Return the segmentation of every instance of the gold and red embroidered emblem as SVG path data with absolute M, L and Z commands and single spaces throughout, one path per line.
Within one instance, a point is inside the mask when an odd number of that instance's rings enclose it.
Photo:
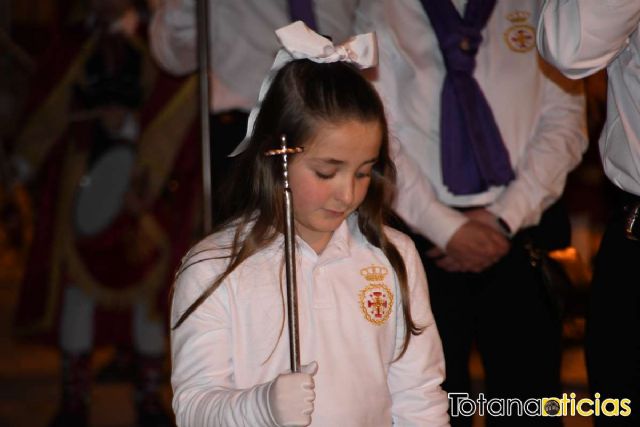
M 535 28 L 527 23 L 530 13 L 525 11 L 515 11 L 508 14 L 507 18 L 513 25 L 506 30 L 504 34 L 504 37 L 508 47 L 515 52 L 524 53 L 534 49 L 536 43 L 535 32 Z
M 390 289 L 384 283 L 384 278 L 388 272 L 387 268 L 373 265 L 366 268 L 361 269 L 360 273 L 369 283 L 366 287 L 361 290 L 359 294 L 360 306 L 366 320 L 377 325 L 382 325 L 387 321 L 392 311 L 394 296 Z

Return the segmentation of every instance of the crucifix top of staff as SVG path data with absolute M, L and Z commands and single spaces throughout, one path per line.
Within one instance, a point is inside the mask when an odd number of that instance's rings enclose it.
M 301 153 L 304 149 L 301 147 L 288 147 L 287 144 L 286 136 L 282 134 L 281 139 L 281 147 L 278 149 L 274 149 L 266 151 L 265 154 L 267 156 L 274 156 L 281 155 L 283 160 L 283 175 L 285 188 L 289 188 L 288 173 L 288 154 L 294 154 Z

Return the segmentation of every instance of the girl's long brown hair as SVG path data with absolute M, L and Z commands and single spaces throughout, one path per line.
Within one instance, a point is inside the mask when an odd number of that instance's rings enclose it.
M 385 221 L 392 215 L 389 206 L 395 182 L 395 169 L 389 155 L 388 128 L 382 103 L 374 88 L 354 67 L 341 62 L 320 64 L 307 60 L 295 60 L 285 65 L 276 75 L 265 97 L 255 124 L 249 148 L 238 157 L 231 178 L 226 182 L 223 199 L 218 205 L 218 217 L 214 232 L 235 226 L 235 234 L 229 249 L 229 262 L 225 270 L 180 317 L 174 327 L 179 327 L 192 312 L 209 297 L 242 262 L 274 241 L 282 229 L 284 215 L 281 163 L 264 156 L 265 151 L 280 147 L 280 135 L 287 135 L 288 146 L 299 146 L 312 139 L 319 126 L 334 125 L 354 120 L 366 123 L 378 123 L 383 131 L 379 158 L 373 169 L 369 188 L 364 200 L 358 209 L 358 224 L 362 233 L 371 244 L 381 249 L 391 264 L 399 280 L 406 334 L 399 357 L 405 353 L 411 336 L 420 334 L 424 328 L 416 325 L 412 319 L 406 269 L 402 256 L 384 232 Z M 191 265 L 187 260 L 178 275 Z

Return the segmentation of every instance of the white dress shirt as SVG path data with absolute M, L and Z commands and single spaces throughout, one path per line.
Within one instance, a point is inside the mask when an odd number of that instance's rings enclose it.
M 400 252 L 406 265 L 411 298 L 411 311 L 415 323 L 427 327 L 421 335 L 412 337 L 405 356 L 395 361 L 405 334 L 398 281 L 389 262 L 380 250 L 367 242 L 357 227 L 355 214 L 340 226 L 323 252 L 319 256 L 301 239 L 297 240 L 297 265 L 301 361 L 304 365 L 316 360 L 320 368 L 314 378 L 316 396 L 312 422 L 314 426 L 391 426 L 448 426 L 447 397 L 440 386 L 444 375 L 444 362 L 440 339 L 431 313 L 425 274 L 412 241 L 395 230 L 386 229 L 387 235 Z M 280 237 L 272 245 L 243 262 L 187 320 L 170 334 L 173 362 L 172 381 L 174 392 L 173 405 L 179 426 L 271 425 L 266 400 L 268 382 L 289 370 L 289 348 L 284 305 L 283 241 Z M 192 265 L 177 277 L 172 309 L 173 323 L 225 268 L 227 260 L 214 257 L 229 253 L 220 246 L 231 239 L 231 231 L 204 238 L 185 258 L 184 265 Z M 366 317 L 367 298 L 360 293 L 369 285 L 384 286 L 389 304 L 377 323 Z M 365 277 L 366 268 L 387 269 L 383 277 Z
M 600 150 L 605 173 L 612 182 L 623 190 L 640 196 L 640 2 L 636 0 L 572 0 L 552 1 L 545 2 L 540 18 L 538 41 L 541 54 L 569 77 L 577 79 L 590 75 L 606 67 L 608 76 L 607 119 L 599 140 Z
M 446 72 L 436 36 L 419 0 L 363 0 L 357 15 L 356 32 L 375 30 L 378 37 L 380 62 L 375 83 L 383 98 L 389 115 L 392 135 L 394 157 L 399 173 L 396 208 L 404 220 L 443 249 L 452 235 L 466 221 L 466 217 L 450 207 L 484 206 L 507 222 L 512 231 L 537 224 L 543 211 L 561 195 L 569 171 L 577 165 L 587 145 L 584 111 L 584 100 L 581 84 L 568 81 L 540 59 L 535 48 L 535 29 L 538 4 L 537 0 L 518 0 L 498 1 L 486 28 L 482 31 L 483 40 L 476 58 L 477 64 L 474 75 L 490 104 L 517 178 L 507 186 L 494 187 L 480 194 L 460 196 L 450 193 L 442 182 L 440 159 L 440 93 Z M 466 1 L 454 0 L 459 11 L 463 11 Z
M 209 0 L 210 56 L 212 75 L 212 112 L 234 109 L 250 110 L 256 102 L 261 82 L 268 72 L 280 46 L 274 31 L 291 22 L 287 0 Z M 194 71 L 197 66 L 196 43 L 196 0 L 162 0 L 161 4 L 155 13 L 150 28 L 152 52 L 162 67 L 175 74 L 184 74 Z M 314 0 L 319 33 L 332 37 L 334 42 L 342 42 L 352 35 L 354 10 L 358 0 Z

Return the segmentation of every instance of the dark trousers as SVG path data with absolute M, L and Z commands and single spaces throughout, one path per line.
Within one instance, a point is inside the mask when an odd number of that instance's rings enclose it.
M 234 158 L 228 156 L 242 140 L 245 136 L 247 127 L 248 113 L 236 110 L 214 114 L 210 116 L 210 132 L 212 144 L 210 153 L 211 157 L 212 205 L 212 211 L 215 216 L 219 209 L 218 204 L 224 183 L 229 176 L 234 164 Z
M 563 236 L 561 244 L 565 244 L 569 233 L 566 213 L 563 209 L 564 218 L 560 223 L 561 233 L 556 228 L 558 221 L 552 221 L 554 226 L 527 230 L 513 237 L 511 251 L 499 262 L 482 273 L 451 273 L 439 268 L 429 258 L 422 256 L 427 275 L 432 308 L 442 341 L 446 366 L 446 379 L 442 387 L 449 393 L 472 393 L 469 368 L 470 355 L 474 343 L 482 358 L 485 374 L 484 396 L 486 400 L 497 398 L 526 400 L 530 398 L 561 397 L 560 367 L 561 363 L 561 322 L 536 269 L 532 266 L 524 242 L 532 242 L 532 236 Z M 485 409 L 486 426 L 561 426 L 561 419 L 553 417 L 491 417 Z M 451 426 L 471 426 L 471 417 L 451 417 Z M 424 242 L 415 241 L 420 250 L 424 247 Z M 537 246 L 548 247 L 547 243 Z
M 625 200 L 621 200 L 616 213 L 609 223 L 603 238 L 596 260 L 587 321 L 586 340 L 587 367 L 591 392 L 600 394 L 601 403 L 607 398 L 620 399 L 626 398 L 631 400 L 631 417 L 607 417 L 602 415 L 595 417 L 595 426 L 640 426 L 640 266 L 640 242 L 627 239 L 623 233 L 624 222 L 622 206 Z M 632 199 L 621 194 L 622 199 Z

